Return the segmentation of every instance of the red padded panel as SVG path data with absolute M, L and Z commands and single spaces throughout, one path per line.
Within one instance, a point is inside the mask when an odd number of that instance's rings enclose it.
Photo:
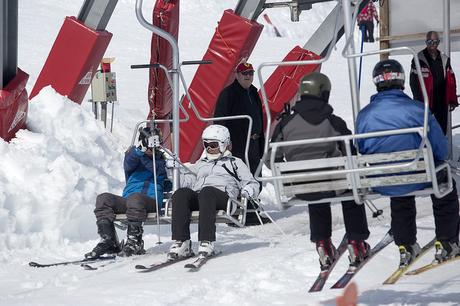
M 148 119 L 151 119 L 154 111 L 156 119 L 163 119 L 172 111 L 172 89 L 166 78 L 164 70 L 151 68 L 149 72 L 148 100 L 150 108 Z M 169 33 L 178 40 L 179 20 L 179 0 L 157 0 L 153 12 L 152 20 L 154 25 Z M 150 63 L 159 63 L 170 69 L 172 68 L 172 49 L 170 44 L 164 39 L 159 37 L 158 35 L 152 34 L 151 45 L 151 56 Z
M 0 137 L 7 141 L 13 138 L 18 130 L 24 128 L 26 123 L 28 107 L 28 98 L 26 89 L 25 89 L 29 75 L 18 68 L 16 76 L 2 89 L 0 91 Z
M 89 28 L 79 21 L 74 17 L 66 17 L 64 22 L 53 45 L 45 64 L 32 90 L 30 97 L 32 98 L 39 93 L 42 88 L 50 85 L 59 93 L 66 96 L 73 101 L 80 105 L 91 82 L 93 75 L 97 69 L 108 45 L 111 39 L 112 34 L 106 31 L 96 31 Z
M 226 10 L 217 26 L 215 33 L 205 54 L 202 60 L 211 60 L 214 64 L 206 65 L 200 65 L 190 85 L 189 91 L 193 101 L 203 117 L 212 117 L 218 96 L 223 88 L 228 85 L 233 81 L 235 68 L 242 59 L 249 57 L 261 33 L 263 26 L 256 22 L 248 20 L 234 14 L 232 10 Z M 190 119 L 187 123 L 181 123 L 180 140 L 180 157 L 182 161 L 189 161 L 194 162 L 199 158 L 203 148 L 200 140 L 202 132 L 206 125 L 204 122 L 198 120 L 194 114 L 189 109 Z M 188 108 L 188 100 L 184 99 L 183 103 L 184 107 Z

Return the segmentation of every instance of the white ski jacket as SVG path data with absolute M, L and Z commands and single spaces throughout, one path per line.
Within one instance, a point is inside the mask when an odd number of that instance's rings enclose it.
M 242 189 L 245 189 L 253 197 L 257 197 L 259 193 L 259 184 L 254 178 L 246 164 L 240 159 L 229 154 L 214 160 L 210 160 L 206 158 L 202 158 L 195 163 L 189 166 L 189 169 L 193 171 L 196 175 L 196 176 L 189 172 L 186 172 L 181 169 L 180 182 L 180 187 L 188 187 L 195 191 L 199 191 L 206 186 L 212 186 L 227 193 L 230 198 L 236 199 L 240 194 Z

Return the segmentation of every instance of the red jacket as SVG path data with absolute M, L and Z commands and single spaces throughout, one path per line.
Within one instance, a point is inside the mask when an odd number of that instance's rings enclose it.
M 450 62 L 450 58 L 445 55 L 446 54 L 441 53 L 441 57 L 444 69 L 445 82 L 446 86 L 445 91 L 445 102 L 447 105 L 458 106 L 458 103 L 456 89 L 456 80 L 455 75 L 451 67 Z M 418 54 L 418 57 L 420 62 L 422 73 L 429 101 L 430 108 L 432 109 L 433 105 L 433 76 L 430 67 L 422 49 Z M 414 60 L 412 60 L 410 80 L 410 84 L 413 95 L 415 100 L 423 101 L 423 97 L 416 70 Z
M 371 21 L 371 23 L 375 17 L 376 22 L 377 20 L 378 22 L 378 16 L 376 8 L 372 1 L 369 1 L 369 2 L 358 15 L 357 18 L 357 22 L 358 24 L 363 21 Z

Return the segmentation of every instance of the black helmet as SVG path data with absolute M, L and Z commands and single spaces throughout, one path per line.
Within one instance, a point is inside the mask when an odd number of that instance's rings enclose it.
M 373 81 L 377 88 L 377 91 L 381 91 L 391 89 L 404 89 L 405 77 L 404 70 L 402 66 L 399 62 L 395 60 L 390 59 L 378 62 L 375 66 L 373 70 Z
M 153 130 L 153 132 L 150 126 L 145 126 L 147 127 L 140 127 L 139 130 L 139 134 L 138 141 L 140 141 L 143 147 L 148 148 L 149 137 L 155 135 L 159 136 L 159 140 L 161 144 L 162 140 L 162 135 L 161 130 L 157 127 L 155 126 Z
M 300 82 L 299 87 L 299 93 L 301 96 L 306 95 L 315 96 L 320 98 L 326 101 L 328 101 L 331 89 L 331 83 L 328 77 L 321 73 L 317 72 L 313 72 L 313 73 L 303 76 Z
M 141 143 L 144 148 L 147 148 L 148 146 L 148 139 L 151 135 L 151 131 L 150 127 L 146 127 L 142 128 L 143 127 L 139 128 L 139 135 L 138 139 Z

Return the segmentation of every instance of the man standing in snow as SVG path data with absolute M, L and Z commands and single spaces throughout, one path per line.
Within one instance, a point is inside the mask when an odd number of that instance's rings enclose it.
M 250 171 L 254 175 L 263 153 L 264 147 L 263 119 L 262 104 L 256 87 L 252 85 L 254 76 L 254 70 L 252 64 L 248 63 L 240 63 L 236 69 L 236 77 L 233 83 L 223 89 L 218 98 L 214 114 L 214 117 L 220 117 L 242 115 L 249 115 L 252 119 L 252 127 L 249 144 L 248 155 Z M 233 155 L 245 161 L 246 138 L 248 127 L 248 120 L 238 119 L 236 120 L 216 121 L 215 123 L 220 124 L 228 128 L 231 138 Z M 249 213 L 245 224 L 250 225 L 258 225 L 259 221 L 255 213 Z M 263 222 L 269 222 L 268 218 L 262 218 Z
M 299 91 L 300 98 L 290 112 L 283 114 L 273 133 L 271 141 L 276 142 L 338 136 L 351 134 L 345 123 L 340 117 L 333 115 L 333 109 L 328 103 L 331 86 L 329 78 L 323 74 L 316 71 L 303 77 L 300 82 Z M 310 240 L 315 243 L 320 259 L 321 270 L 327 270 L 336 259 L 337 251 L 331 241 L 332 227 L 332 220 L 330 203 L 309 205 L 310 229 Z M 350 254 L 350 265 L 357 265 L 368 255 L 369 247 L 365 240 L 369 237 L 369 233 L 364 205 L 358 205 L 353 201 L 343 201 L 342 207 Z M 323 143 L 310 144 L 302 146 L 287 146 L 279 148 L 276 155 L 276 162 L 286 161 L 307 160 L 342 156 L 346 153 L 343 143 L 333 142 L 321 142 Z M 296 194 L 298 198 L 311 201 L 336 196 L 335 192 L 317 192 L 305 194 Z
M 228 198 L 237 199 L 240 195 L 247 198 L 257 197 L 259 192 L 259 185 L 244 162 L 239 158 L 233 157 L 230 151 L 230 133 L 226 127 L 219 125 L 210 125 L 203 131 L 202 138 L 206 156 L 189 167 L 193 173 L 187 172 L 180 174 L 180 188 L 173 193 L 172 200 L 172 240 L 176 241 L 171 247 L 168 255 L 169 259 L 177 259 L 191 256 L 192 250 L 192 244 L 190 238 L 190 215 L 192 211 L 199 211 L 198 237 L 199 243 L 198 254 L 205 256 L 211 256 L 215 253 L 214 246 L 216 228 L 215 224 L 216 210 L 226 210 Z
M 417 56 L 420 62 L 424 82 L 427 92 L 430 109 L 446 135 L 448 122 L 448 112 L 454 110 L 458 105 L 456 89 L 456 82 L 455 75 L 450 64 L 450 58 L 446 55 L 442 53 L 437 49 L 440 42 L 438 33 L 434 31 L 429 31 L 426 35 L 426 48 L 419 52 Z M 423 96 L 418 78 L 414 60 L 412 59 L 410 79 L 410 85 L 414 100 L 423 101 Z
M 376 64 L 373 73 L 373 81 L 376 86 L 378 93 L 372 96 L 369 104 L 359 112 L 357 119 L 357 133 L 363 133 L 423 126 L 424 122 L 424 105 L 411 99 L 403 92 L 405 80 L 404 70 L 397 60 L 385 60 Z M 420 252 L 420 247 L 416 241 L 416 215 L 415 196 L 403 196 L 415 190 L 425 189 L 427 184 L 408 184 L 404 185 L 374 188 L 374 190 L 384 195 L 390 196 L 391 218 L 391 227 L 395 242 L 399 246 L 400 256 L 400 266 L 404 266 L 410 263 Z M 435 258 L 441 261 L 454 256 L 460 253 L 459 243 L 459 204 L 455 182 L 454 180 L 452 192 L 439 199 L 431 195 L 434 213 L 436 237 L 439 242 Z M 363 154 L 385 153 L 418 149 L 422 139 L 417 133 L 411 133 L 371 138 L 358 139 L 359 151 Z M 428 139 L 431 145 L 435 162 L 443 162 L 447 157 L 447 140 L 435 118 L 430 112 L 428 124 Z
M 379 21 L 377 11 L 375 6 L 372 0 L 370 0 L 368 3 L 357 16 L 357 22 L 360 29 L 363 29 L 363 42 L 374 42 L 374 25 L 373 21 L 375 19 L 378 25 Z
M 110 193 L 103 193 L 98 195 L 94 212 L 97 220 L 98 233 L 101 237 L 101 241 L 96 246 L 93 250 L 85 255 L 86 258 L 97 258 L 104 254 L 113 254 L 121 252 L 119 255 L 124 256 L 139 255 L 145 253 L 144 247 L 144 243 L 142 239 L 143 229 L 142 223 L 146 220 L 148 214 L 156 211 L 156 197 L 161 208 L 163 201 L 163 188 L 166 176 L 165 161 L 163 154 L 148 146 L 148 137 L 151 132 L 150 127 L 146 127 L 141 132 L 139 138 L 140 143 L 139 147 L 132 147 L 125 153 L 124 162 L 124 167 L 126 183 L 122 196 L 115 195 Z M 128 220 L 127 241 L 121 250 L 115 231 L 114 222 L 116 214 L 126 214 Z M 154 185 L 153 162 L 153 155 L 155 155 L 155 162 L 157 178 L 157 186 Z

